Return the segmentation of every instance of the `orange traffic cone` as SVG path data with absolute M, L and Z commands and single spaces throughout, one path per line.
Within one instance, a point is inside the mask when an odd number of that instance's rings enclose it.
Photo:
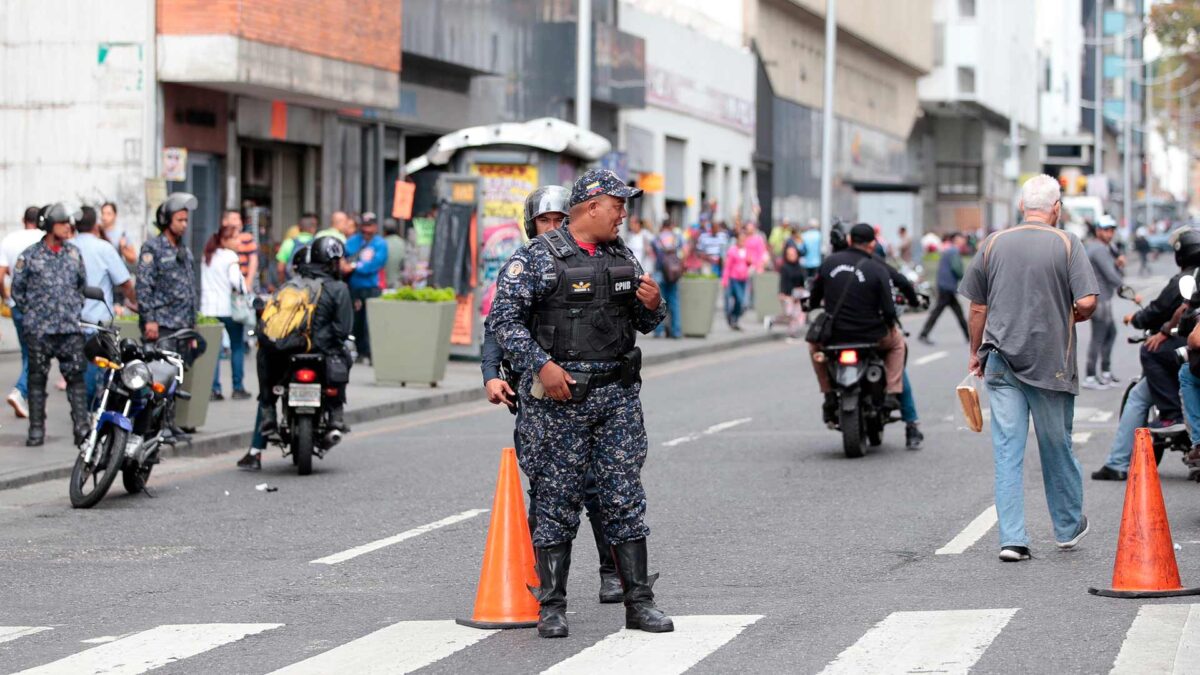
M 1129 598 L 1151 598 L 1200 594 L 1200 588 L 1186 589 L 1182 587 L 1153 450 L 1153 442 L 1148 428 L 1136 429 L 1133 458 L 1128 478 L 1111 589 L 1089 588 L 1089 593 L 1106 597 Z
M 456 619 L 457 623 L 466 626 L 488 629 L 526 628 L 537 626 L 539 604 L 528 589 L 540 586 L 536 572 L 532 544 L 518 470 L 515 449 L 510 447 L 503 450 L 473 615 L 470 619 Z

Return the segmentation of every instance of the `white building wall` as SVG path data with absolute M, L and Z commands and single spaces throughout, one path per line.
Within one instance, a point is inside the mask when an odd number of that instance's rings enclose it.
M 1038 2 L 1036 8 L 1036 39 L 1042 62 L 1042 87 L 1040 93 L 1040 130 L 1043 136 L 1056 137 L 1074 136 L 1081 131 L 1081 99 L 1093 100 L 1094 92 L 1081 93 L 1082 65 L 1084 54 L 1084 32 L 1082 24 L 1082 7 L 1080 1 L 1069 2 Z
M 0 230 L 18 229 L 24 207 L 58 201 L 94 204 L 109 200 L 118 203 L 120 221 L 132 238 L 141 239 L 145 209 L 145 186 L 143 176 L 143 138 L 146 85 L 143 68 L 149 4 L 142 0 L 4 0 L 0 16 L 0 156 Z
M 750 215 L 755 193 L 752 159 L 754 144 L 755 61 L 749 50 L 712 37 L 713 24 L 707 22 L 705 32 L 669 19 L 671 2 L 636 0 L 622 3 L 619 15 L 620 29 L 646 39 L 647 107 L 640 110 L 624 110 L 621 114 L 621 145 L 625 148 L 627 124 L 649 132 L 653 140 L 650 155 L 654 167 L 632 167 L 662 173 L 666 171 L 666 137 L 685 140 L 684 187 L 688 203 L 684 224 L 697 221 L 701 210 L 701 162 L 714 165 L 709 188 L 718 203 L 717 218 L 733 221 L 735 214 Z M 667 213 L 664 193 L 646 196 L 652 216 L 660 219 Z M 696 3 L 683 0 L 679 4 L 685 9 Z M 736 36 L 741 32 L 733 25 L 729 34 Z M 659 15 L 642 7 L 664 12 Z

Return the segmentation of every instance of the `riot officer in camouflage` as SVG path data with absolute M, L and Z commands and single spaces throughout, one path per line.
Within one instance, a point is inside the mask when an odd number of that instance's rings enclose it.
M 523 374 L 518 393 L 523 410 L 517 425 L 524 450 L 519 461 L 536 494 L 537 522 L 533 537 L 540 587 L 539 636 L 566 637 L 566 587 L 572 542 L 578 528 L 585 472 L 590 468 L 595 474 L 605 538 L 611 544 L 624 595 L 627 628 L 656 632 L 673 631 L 673 622 L 655 606 L 651 588 L 656 577 L 648 574 L 646 538 L 649 531 L 643 521 L 647 503 L 639 474 L 648 449 L 640 398 L 640 352 L 635 346 L 635 330 L 647 334 L 666 316 L 659 290 L 618 237 L 618 227 L 626 215 L 626 199 L 640 195 L 608 170 L 590 170 L 576 182 L 571 192 L 569 226 L 541 235 L 513 255 L 501 272 L 487 325 Z
M 136 274 L 140 313 L 139 322 L 144 339 L 152 341 L 180 330 L 194 327 L 198 303 L 193 257 L 183 238 L 188 226 L 190 213 L 198 207 L 197 199 L 189 193 L 173 193 L 156 209 L 156 222 L 161 234 L 144 243 L 139 256 Z
M 83 291 L 86 284 L 85 266 L 80 251 L 68 240 L 76 218 L 61 202 L 41 208 L 38 227 L 46 233 L 43 239 L 26 249 L 15 261 L 13 269 L 12 295 L 16 305 L 24 313 L 23 339 L 28 346 L 29 356 L 28 384 L 29 424 L 26 446 L 41 446 L 44 442 L 47 392 L 46 388 L 51 358 L 58 358 L 60 371 L 68 384 L 67 393 L 73 424 L 75 445 L 82 444 L 88 433 L 88 415 L 84 374 L 86 367 L 83 351 L 84 341 L 79 321 L 84 302 Z

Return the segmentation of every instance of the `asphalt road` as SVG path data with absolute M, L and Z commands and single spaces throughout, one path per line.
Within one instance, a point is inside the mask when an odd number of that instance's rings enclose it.
M 1146 654 L 1179 653 L 1178 673 L 1200 665 L 1200 608 L 1188 615 L 1187 599 L 1148 601 L 1100 599 L 1085 590 L 1110 581 L 1125 486 L 1085 480 L 1086 508 L 1094 530 L 1076 552 L 1055 550 L 1032 439 L 1026 465 L 1026 510 L 1036 558 L 1021 564 L 1000 564 L 994 526 L 957 554 L 936 554 L 993 504 L 990 439 L 963 429 L 953 390 L 965 369 L 965 344 L 948 315 L 935 334 L 937 347 L 912 345 L 910 367 L 926 436 L 925 450 L 905 451 L 901 426 L 888 427 L 883 447 L 856 461 L 843 458 L 838 435 L 820 425 L 819 400 L 803 344 L 771 344 L 649 369 L 643 397 L 651 447 L 644 474 L 649 500 L 651 569 L 663 573 L 656 589 L 660 606 L 677 618 L 677 632 L 666 637 L 624 632 L 621 606 L 596 604 L 595 557 L 586 523 L 577 541 L 570 585 L 571 637 L 541 641 L 532 629 L 489 633 L 453 626 L 451 619 L 470 615 L 488 521 L 490 507 L 500 449 L 511 441 L 511 416 L 482 402 L 361 426 L 305 479 L 272 450 L 260 474 L 234 471 L 235 454 L 164 464 L 151 480 L 152 498 L 115 492 L 95 510 L 72 511 L 63 480 L 0 493 L 0 674 L 47 666 L 34 672 L 140 672 L 158 664 L 162 673 L 267 673 L 328 653 L 291 672 L 399 672 L 424 665 L 427 673 L 592 672 L 800 673 L 843 672 L 1107 673 L 1123 648 L 1138 672 L 1160 672 Z M 1185 585 L 1200 584 L 1200 485 L 1189 483 L 1176 455 L 1163 460 L 1162 481 Z M 1077 451 L 1088 474 L 1100 466 L 1112 440 L 1120 391 L 1084 392 L 1077 402 Z M 456 516 L 460 519 L 333 565 L 313 561 Z M 1117 372 L 1127 378 L 1137 370 L 1134 348 L 1118 345 Z M 279 489 L 271 494 L 254 489 L 264 481 Z M 1130 632 L 1141 607 L 1145 619 Z

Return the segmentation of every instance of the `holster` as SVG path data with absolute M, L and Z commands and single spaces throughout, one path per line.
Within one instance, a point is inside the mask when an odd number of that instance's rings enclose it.
M 507 359 L 502 359 L 500 364 L 499 371 L 500 378 L 504 380 L 509 386 L 513 392 L 517 392 L 519 389 L 520 374 L 513 369 L 511 362 Z M 516 416 L 519 406 L 519 397 L 513 397 L 513 403 L 506 405 L 511 413 Z
M 619 373 L 622 386 L 628 387 L 641 382 L 641 378 L 640 374 L 642 363 L 642 354 L 640 348 L 634 347 L 632 350 L 621 356 Z

